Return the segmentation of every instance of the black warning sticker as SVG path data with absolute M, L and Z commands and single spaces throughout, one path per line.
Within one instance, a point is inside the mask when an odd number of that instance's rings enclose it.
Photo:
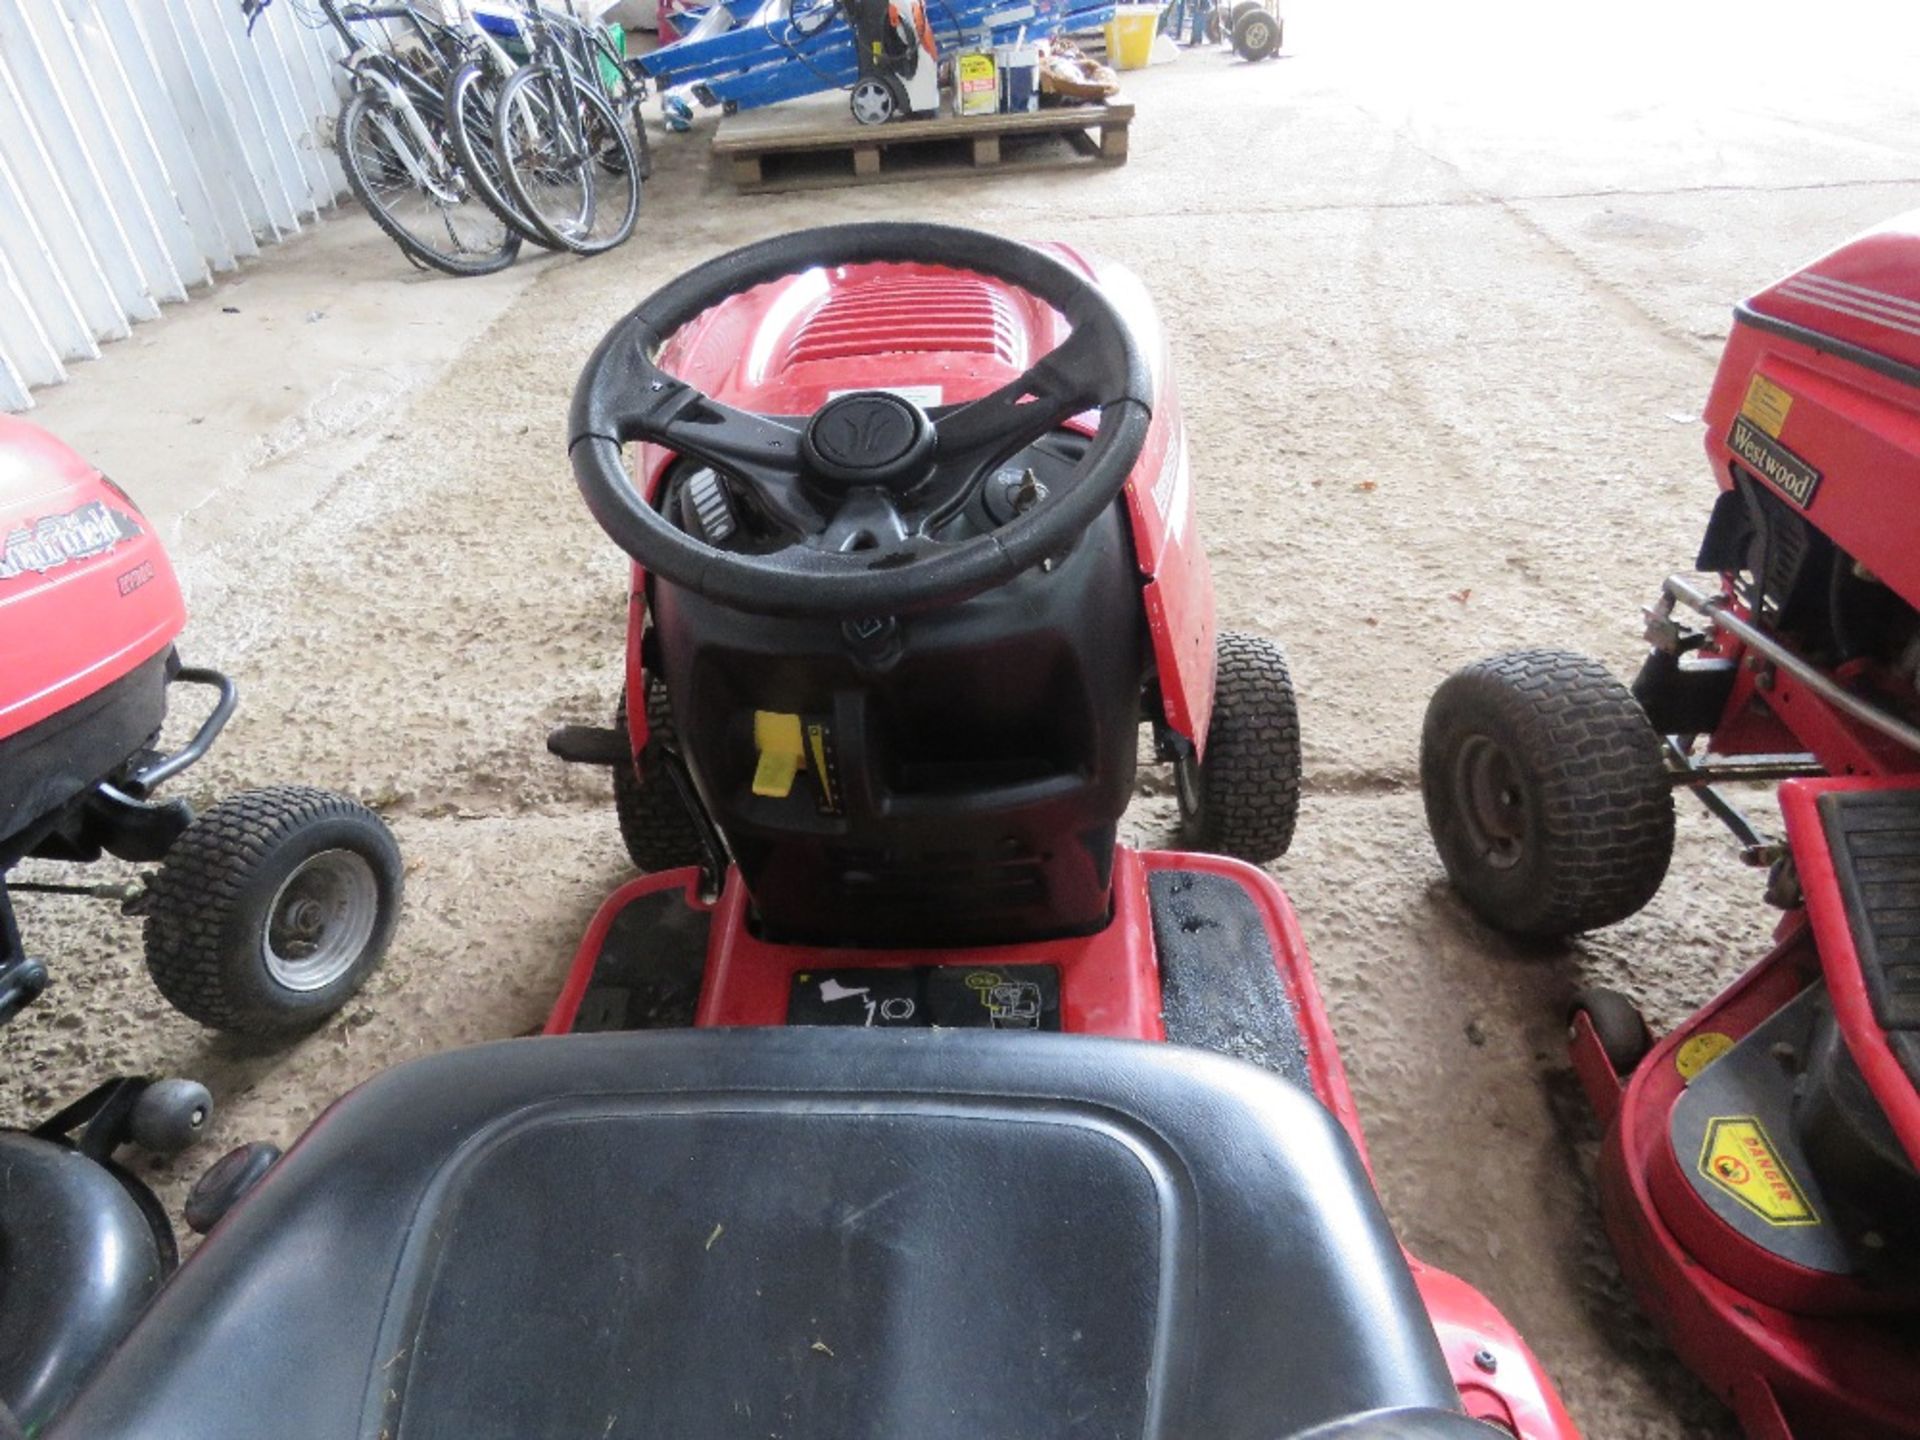
M 800 971 L 792 977 L 787 1018 L 791 1025 L 836 1025 L 868 1028 L 937 1027 L 1056 1031 L 1061 1028 L 1060 972 L 1051 965 L 944 966 L 841 968 Z
M 1775 487 L 1800 508 L 1807 509 L 1812 502 L 1822 477 L 1820 472 L 1767 433 L 1743 413 L 1736 416 L 1728 438 L 1729 447 L 1755 473 Z

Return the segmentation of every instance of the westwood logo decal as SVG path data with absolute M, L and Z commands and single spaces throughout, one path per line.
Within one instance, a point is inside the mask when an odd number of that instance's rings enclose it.
M 0 545 L 0 581 L 10 580 L 28 572 L 43 573 L 76 561 L 108 552 L 122 542 L 139 536 L 143 531 L 133 518 L 97 500 L 65 514 L 48 516 L 6 533 Z

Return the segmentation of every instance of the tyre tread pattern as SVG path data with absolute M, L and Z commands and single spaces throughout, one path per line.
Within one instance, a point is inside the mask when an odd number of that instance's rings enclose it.
M 1296 825 L 1301 789 L 1301 746 L 1297 704 L 1285 655 L 1278 645 L 1265 637 L 1224 631 L 1218 637 L 1213 709 L 1201 774 L 1204 796 L 1195 838 L 1202 848 L 1262 865 L 1280 857 L 1289 849 Z
M 648 756 L 637 771 L 633 766 L 616 766 L 613 772 L 616 815 L 623 842 L 636 868 L 648 873 L 702 863 L 704 854 L 698 829 L 655 753 L 661 744 L 671 744 L 674 730 L 671 712 L 664 686 L 650 678 L 647 687 L 647 712 L 650 738 Z M 627 734 L 627 699 L 623 694 L 617 710 L 615 725 L 622 735 Z
M 1545 869 L 1523 912 L 1488 914 L 1455 872 L 1455 860 L 1441 847 L 1450 874 L 1484 918 L 1506 932 L 1550 940 L 1616 923 L 1641 909 L 1657 891 L 1669 866 L 1674 839 L 1675 807 L 1658 736 L 1630 692 L 1600 662 L 1568 651 L 1533 649 L 1506 653 L 1470 664 L 1449 677 L 1430 703 L 1423 741 L 1422 780 L 1431 824 L 1438 793 L 1451 794 L 1447 777 L 1428 771 L 1435 762 L 1436 714 L 1461 705 L 1492 710 L 1517 735 L 1540 786 Z
M 384 831 L 384 823 L 357 802 L 331 791 L 296 784 L 245 791 L 215 804 L 182 833 L 151 880 L 144 931 L 147 964 L 155 984 L 167 1001 L 190 1018 L 215 1029 L 269 1035 L 312 1026 L 321 1016 L 304 1017 L 296 1026 L 241 993 L 230 978 L 226 936 L 244 901 L 245 886 L 289 831 L 328 817 L 355 822 L 370 819 Z M 389 917 L 397 915 L 400 897 L 398 853 L 395 848 Z M 383 926 L 376 928 L 372 950 L 384 948 Z

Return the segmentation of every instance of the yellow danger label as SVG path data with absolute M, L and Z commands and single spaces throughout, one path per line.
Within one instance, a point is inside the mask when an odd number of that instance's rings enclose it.
M 1778 440 L 1793 401 L 1793 395 L 1756 372 L 1751 378 L 1740 412 L 1774 439 Z
M 1716 1117 L 1709 1121 L 1698 1164 L 1699 1173 L 1769 1225 L 1781 1228 L 1818 1225 L 1820 1221 L 1799 1185 L 1784 1163 L 1758 1119 L 1751 1116 Z
M 1691 1037 L 1678 1048 L 1674 1058 L 1675 1067 L 1683 1078 L 1690 1081 L 1733 1046 L 1733 1039 L 1724 1033 L 1707 1031 L 1699 1033 Z

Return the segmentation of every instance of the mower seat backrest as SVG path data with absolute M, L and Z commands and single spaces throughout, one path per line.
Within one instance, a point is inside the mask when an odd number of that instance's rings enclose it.
M 1170 1046 L 1055 1035 L 810 1029 L 660 1032 L 513 1041 L 413 1062 L 376 1079 L 332 1108 L 205 1242 L 54 1434 L 76 1440 L 254 1440 L 270 1413 L 273 1433 L 316 1440 L 569 1436 L 699 1439 L 773 1433 L 790 1440 L 1061 1440 L 1144 1436 L 1274 1440 L 1372 1412 L 1458 1406 L 1431 1324 L 1350 1140 L 1307 1093 L 1240 1062 Z

